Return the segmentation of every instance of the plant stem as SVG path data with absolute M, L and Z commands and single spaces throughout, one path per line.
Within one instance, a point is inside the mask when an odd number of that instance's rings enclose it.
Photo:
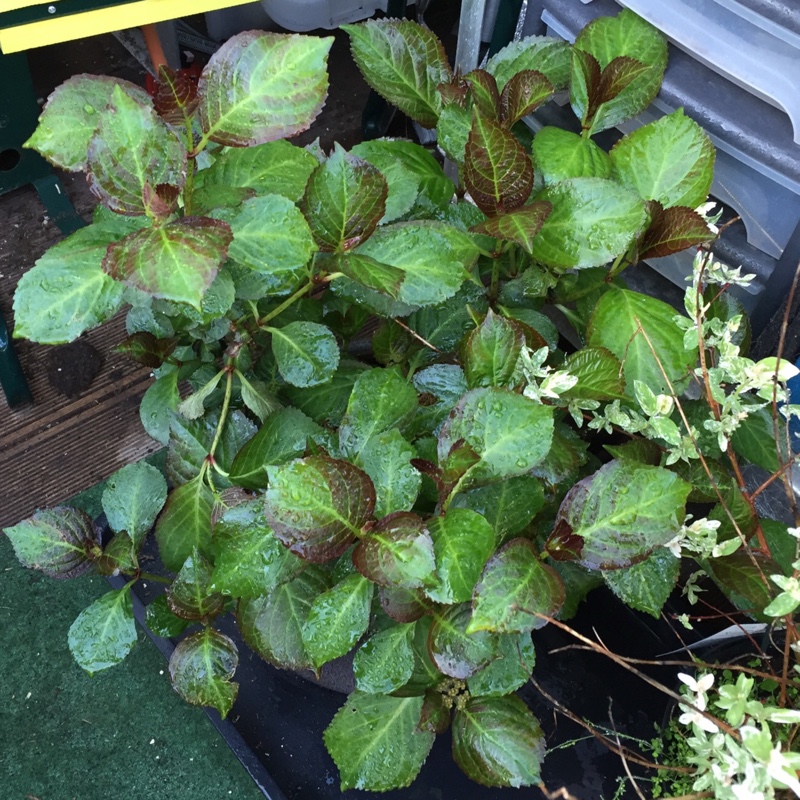
M 207 463 L 214 465 L 214 454 L 219 443 L 227 416 L 229 408 L 232 391 L 232 382 L 234 369 L 233 364 L 233 359 L 228 359 L 225 369 L 226 375 L 226 385 L 223 403 L 214 437 L 206 459 Z
M 187 173 L 183 196 L 184 200 L 184 212 L 185 216 L 192 216 L 192 199 L 194 187 L 195 166 L 196 166 L 194 158 L 189 158 L 187 165 Z
M 304 295 L 315 285 L 313 280 L 310 280 L 277 307 L 268 313 L 262 318 L 256 321 L 259 327 L 263 327 L 270 321 L 288 308 Z
M 145 580 L 157 583 L 166 584 L 171 584 L 172 580 L 152 573 L 146 572 L 140 572 L 138 575 L 138 579 Z

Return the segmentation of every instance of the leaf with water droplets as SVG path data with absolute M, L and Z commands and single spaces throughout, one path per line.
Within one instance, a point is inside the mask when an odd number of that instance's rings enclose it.
M 190 131 L 192 117 L 199 101 L 197 87 L 197 83 L 183 71 L 177 71 L 164 64 L 158 67 L 158 77 L 156 84 L 153 104 L 157 112 L 167 123 L 175 126 L 183 125 Z
M 498 697 L 508 695 L 525 685 L 531 677 L 535 663 L 535 652 L 530 633 L 525 632 L 517 634 L 506 634 L 499 637 L 499 656 L 484 668 L 467 679 L 467 687 L 471 697 Z
M 77 663 L 90 674 L 106 669 L 122 661 L 128 654 L 136 643 L 137 637 L 130 587 L 108 592 L 82 611 L 69 629 L 68 640 L 70 650 Z
M 445 675 L 459 679 L 465 679 L 476 673 L 499 656 L 499 637 L 495 634 L 484 630 L 473 633 L 467 633 L 472 617 L 472 612 L 469 602 L 443 608 L 435 615 L 428 639 L 428 648 L 430 656 L 437 668 Z
M 272 350 L 279 372 L 288 383 L 301 388 L 311 387 L 328 382 L 338 367 L 339 361 L 339 346 L 336 338 L 328 327 L 314 322 L 298 320 L 279 328 L 266 328 L 272 335 Z
M 103 492 L 101 500 L 109 525 L 114 532 L 127 531 L 135 547 L 139 546 L 153 525 L 167 498 L 167 484 L 161 472 L 145 461 L 125 466 L 110 476 Z
M 540 781 L 540 768 L 545 752 L 545 736 L 536 718 L 519 697 L 511 696 L 492 698 L 474 698 L 455 713 L 452 726 L 453 736 L 453 757 L 461 769 L 472 779 L 486 786 L 497 787 L 516 787 L 537 785 Z
M 587 569 L 603 570 L 627 567 L 644 559 L 658 547 L 664 545 L 676 535 L 685 516 L 685 505 L 691 487 L 672 472 L 663 468 L 623 461 L 614 460 L 574 486 L 563 500 L 557 516 L 553 532 L 545 545 L 551 556 L 559 560 L 574 560 Z
M 546 185 L 555 184 L 570 178 L 581 177 L 590 177 L 609 178 L 611 173 L 611 161 L 607 153 L 592 140 L 558 127 L 546 126 L 537 133 L 532 143 L 532 152 L 538 172 L 542 177 Z
M 353 668 L 357 690 L 374 694 L 388 694 L 404 685 L 412 676 L 414 665 L 414 657 L 412 643 L 415 625 L 411 624 L 401 624 L 390 627 L 371 636 L 355 653 Z
M 495 217 L 491 217 L 471 229 L 473 232 L 486 234 L 494 238 L 519 244 L 526 252 L 532 253 L 534 239 L 552 210 L 551 204 L 546 201 L 535 201 L 518 209 Z
M 345 705 L 339 710 L 324 734 L 325 744 L 339 771 L 342 791 L 354 788 L 370 791 L 384 791 L 410 786 L 426 759 L 435 738 L 434 734 L 418 730 L 423 702 L 423 697 L 395 697 L 356 692 L 350 695 Z
M 519 379 L 515 377 L 518 358 L 525 344 L 525 336 L 522 327 L 516 323 L 496 314 L 490 309 L 480 326 L 471 332 L 465 344 L 463 360 L 467 386 L 472 389 L 478 387 L 489 387 L 512 388 Z
M 675 557 L 668 548 L 658 548 L 646 559 L 627 568 L 603 571 L 603 577 L 607 586 L 625 603 L 632 608 L 647 613 L 656 618 L 660 618 L 664 605 L 677 584 L 680 570 L 680 559 Z
M 182 618 L 192 620 L 199 620 L 215 616 L 222 611 L 224 604 L 224 597 L 212 589 L 213 565 L 195 549 L 185 562 L 176 578 L 167 590 L 168 606 L 173 613 Z
M 367 473 L 373 484 L 376 494 L 376 503 L 375 516 L 381 518 L 396 511 L 410 511 L 418 496 L 421 484 L 421 474 L 412 465 L 411 461 L 417 453 L 395 427 L 385 432 L 372 436 L 363 447 L 356 458 L 356 464 Z
M 555 90 L 552 83 L 543 73 L 536 70 L 524 70 L 515 74 L 504 87 L 500 99 L 501 118 L 504 125 L 510 127 L 551 98 Z

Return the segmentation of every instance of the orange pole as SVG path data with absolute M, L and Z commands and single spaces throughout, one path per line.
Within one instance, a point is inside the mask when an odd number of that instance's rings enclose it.
M 167 62 L 157 31 L 155 24 L 147 24 L 141 26 L 145 41 L 153 66 L 156 76 L 161 66 L 167 66 Z

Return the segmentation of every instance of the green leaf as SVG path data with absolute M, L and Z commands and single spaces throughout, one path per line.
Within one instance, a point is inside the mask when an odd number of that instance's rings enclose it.
M 124 214 L 141 215 L 146 212 L 145 190 L 165 185 L 181 188 L 186 180 L 187 153 L 184 146 L 163 120 L 159 118 L 149 101 L 146 105 L 133 98 L 117 85 L 111 93 L 107 107 L 99 115 L 96 129 L 89 143 L 87 161 L 87 179 L 92 192 L 111 210 Z
M 434 617 L 428 640 L 428 647 L 432 660 L 443 674 L 458 679 L 465 679 L 476 673 L 499 656 L 499 637 L 495 634 L 484 630 L 473 633 L 467 633 L 472 617 L 472 611 L 468 603 L 442 608 Z
M 266 510 L 267 518 L 279 539 L 293 552 L 312 562 L 323 562 L 341 555 L 361 533 L 361 529 L 372 516 L 375 502 L 374 490 L 368 476 L 349 462 L 332 459 L 326 456 L 310 456 L 284 465 L 268 467 L 269 487 L 266 493 Z
M 766 576 L 781 573 L 780 567 L 772 559 L 752 550 L 741 549 L 731 555 L 719 558 L 709 559 L 704 565 L 711 576 L 734 605 L 739 609 L 762 621 L 770 621 L 763 614 L 764 609 L 771 603 L 778 592 Z
M 457 494 L 453 499 L 449 513 L 458 508 L 470 509 L 485 518 L 495 531 L 496 545 L 501 545 L 524 530 L 545 504 L 545 497 L 541 482 L 536 478 L 529 475 L 523 475 Z
M 499 657 L 467 680 L 467 687 L 472 697 L 500 697 L 510 694 L 525 685 L 531 677 L 535 661 L 535 652 L 530 633 L 524 633 L 503 635 L 499 637 Z
M 328 89 L 327 66 L 328 53 L 333 42 L 333 37 L 313 37 L 248 31 L 232 37 L 212 56 L 202 73 L 198 88 L 200 99 L 198 117 L 201 129 L 208 139 L 229 146 L 247 147 L 289 137 L 307 129 L 318 115 L 324 103 Z
M 705 202 L 712 182 L 715 157 L 715 148 L 708 136 L 698 124 L 679 109 L 672 113 L 633 131 L 618 142 L 610 152 L 614 176 L 622 183 L 637 191 L 642 198 L 659 201 L 663 207 L 684 206 L 692 209 Z
M 589 347 L 601 347 L 611 351 L 622 363 L 628 396 L 633 396 L 634 381 L 638 380 L 645 384 L 655 393 L 669 393 L 668 380 L 679 394 L 685 387 L 697 356 L 695 350 L 685 350 L 683 332 L 675 323 L 676 310 L 665 302 L 636 292 L 614 288 L 601 297 L 588 323 L 586 338 Z
M 262 294 L 282 294 L 293 290 L 306 273 L 306 264 L 316 248 L 308 225 L 299 209 L 290 200 L 278 194 L 268 194 L 245 201 L 237 212 L 228 218 L 234 238 L 229 247 L 229 257 L 238 264 L 257 273 L 262 282 Z
M 373 585 L 359 574 L 352 574 L 327 591 L 319 595 L 313 600 L 306 620 L 302 628 L 302 637 L 307 652 L 315 669 L 319 669 L 324 664 L 349 652 L 366 630 L 369 622 L 373 590 Z
M 488 387 L 512 388 L 519 381 L 515 376 L 519 356 L 525 344 L 525 335 L 521 326 L 512 321 L 497 315 L 490 309 L 480 326 L 473 330 L 467 339 L 464 349 L 464 370 L 468 388 Z
M 507 83 L 517 74 L 526 70 L 534 70 L 544 74 L 556 90 L 566 88 L 569 82 L 570 70 L 570 45 L 559 39 L 541 36 L 531 36 L 509 44 L 490 58 L 485 69 L 497 79 L 498 88 L 502 91 Z
M 123 589 L 111 591 L 103 595 L 82 611 L 70 627 L 68 637 L 69 648 L 78 665 L 91 675 L 121 662 L 130 652 L 137 640 L 137 635 L 130 590 L 127 586 Z
M 644 203 L 637 194 L 609 180 L 590 177 L 569 179 L 547 187 L 536 196 L 537 200 L 551 203 L 552 209 L 533 242 L 532 254 L 537 261 L 557 269 L 578 269 L 604 265 L 627 251 L 646 223 L 647 217 Z
M 731 436 L 731 442 L 736 453 L 740 456 L 761 467 L 771 474 L 776 472 L 780 469 L 781 465 L 778 455 L 778 448 L 775 438 L 775 429 L 771 413 L 765 409 L 756 409 L 750 411 L 749 415 L 741 422 Z M 781 430 L 782 424 L 777 427 Z M 779 448 L 783 451 L 784 447 Z
M 704 219 L 694 210 L 681 206 L 665 209 L 659 204 L 653 203 L 651 207 L 652 220 L 640 243 L 640 260 L 667 256 L 706 242 L 714 237 Z
M 266 488 L 268 482 L 265 467 L 269 465 L 278 466 L 303 455 L 307 448 L 309 439 L 318 438 L 322 433 L 322 428 L 300 411 L 294 408 L 285 408 L 270 415 L 253 438 L 249 440 L 239 452 L 233 462 L 229 477 L 233 483 L 247 489 Z
M 303 196 L 308 179 L 318 164 L 313 155 L 303 148 L 284 140 L 278 140 L 251 147 L 235 147 L 223 150 L 209 169 L 198 173 L 197 180 L 202 180 L 202 185 L 213 191 L 220 187 L 249 188 L 261 195 L 273 194 L 280 195 L 294 202 L 299 201 Z
M 533 141 L 532 152 L 537 170 L 546 185 L 558 183 L 571 178 L 586 177 L 609 178 L 611 174 L 611 161 L 607 153 L 590 139 L 583 137 L 576 133 L 552 126 L 546 126 L 537 133 Z
M 478 250 L 473 240 L 469 235 L 443 223 L 418 221 L 381 227 L 363 244 L 357 249 L 358 253 L 397 268 L 406 274 L 397 296 L 400 302 L 409 306 L 422 306 L 440 303 L 456 293 L 467 276 L 466 271 L 477 259 Z
M 506 213 L 522 206 L 530 195 L 533 185 L 533 168 L 529 157 L 513 135 L 497 123 L 485 117 L 475 110 L 473 114 L 472 125 L 465 152 L 464 181 L 467 189 L 478 207 L 489 216 Z
M 56 88 L 49 98 L 39 119 L 39 123 L 33 134 L 22 146 L 34 149 L 58 167 L 75 172 L 85 170 L 89 143 L 100 121 L 99 115 L 108 105 L 116 88 L 144 106 L 151 102 L 148 94 L 140 87 L 128 81 L 104 76 L 80 74 L 69 78 Z
M 524 70 L 511 77 L 504 87 L 500 99 L 501 118 L 504 125 L 510 127 L 551 98 L 554 92 L 553 85 L 544 73 L 534 70 Z
M 414 412 L 418 405 L 417 393 L 412 385 L 396 367 L 385 369 L 376 368 L 360 374 L 356 380 L 348 402 L 347 411 L 339 430 L 339 443 L 343 452 L 353 456 L 359 453 L 372 437 L 394 428 L 400 427 Z
M 466 148 L 472 126 L 472 115 L 470 111 L 455 104 L 449 104 L 442 109 L 436 126 L 437 140 L 448 157 L 460 164 L 464 161 Z
M 242 401 L 263 423 L 277 411 L 281 408 L 280 404 L 275 398 L 265 383 L 255 379 L 249 380 L 239 372 L 238 376 L 240 383 Z
M 545 751 L 545 737 L 538 722 L 526 705 L 516 695 L 496 698 L 473 698 L 454 715 L 452 728 L 453 738 L 453 757 L 461 769 L 472 779 L 486 786 L 499 787 L 533 786 L 541 782 L 540 767 Z
M 373 694 L 387 694 L 403 686 L 412 677 L 414 666 L 414 657 L 412 643 L 415 626 L 411 624 L 398 624 L 374 634 L 357 650 L 354 658 L 353 667 L 357 690 Z
M 296 670 L 311 669 L 313 665 L 304 645 L 302 631 L 314 600 L 328 589 L 330 585 L 328 576 L 319 567 L 310 566 L 291 581 L 285 582 L 266 595 L 241 601 L 238 608 L 237 621 L 245 642 L 264 659 L 278 667 Z
M 467 602 L 471 600 L 474 587 L 487 561 L 495 550 L 495 533 L 490 524 L 479 514 L 469 509 L 451 507 L 444 516 L 433 517 L 428 523 L 428 529 L 434 547 L 436 584 L 426 589 L 427 595 L 436 602 L 448 604 Z
M 413 377 L 413 384 L 420 396 L 420 405 L 413 421 L 412 427 L 414 434 L 411 438 L 421 433 L 431 433 L 438 428 L 460 398 L 467 390 L 466 380 L 461 366 L 450 364 L 435 364 L 415 373 Z
M 465 394 L 442 427 L 438 440 L 439 462 L 444 462 L 454 445 L 462 440 L 478 454 L 480 460 L 469 469 L 463 479 L 461 488 L 492 482 L 527 473 L 547 455 L 552 440 L 553 426 L 553 412 L 551 408 L 505 390 L 492 388 L 478 388 Z
M 669 470 L 628 461 L 615 461 L 607 464 L 572 488 L 561 504 L 553 531 L 547 543 L 547 550 L 555 558 L 561 560 L 576 560 L 582 567 L 592 570 L 620 569 L 643 560 L 658 547 L 667 543 L 676 535 L 685 516 L 685 504 L 691 487 Z
M 551 203 L 544 201 L 536 201 L 511 212 L 487 219 L 473 229 L 475 232 L 484 233 L 495 238 L 519 244 L 527 253 L 532 253 L 534 240 L 552 209 Z
M 302 388 L 310 387 L 325 383 L 331 379 L 339 364 L 339 345 L 333 333 L 325 326 L 313 322 L 295 321 L 281 328 L 266 328 L 272 335 L 272 349 L 279 371 L 285 380 L 295 386 Z
M 565 359 L 563 369 L 579 379 L 575 385 L 561 394 L 562 397 L 588 399 L 603 401 L 625 398 L 625 389 L 620 360 L 608 350 L 600 347 L 586 347 L 571 354 Z
M 483 630 L 504 633 L 524 632 L 543 627 L 546 621 L 534 615 L 538 613 L 554 617 L 563 605 L 565 597 L 564 585 L 556 570 L 541 562 L 532 543 L 526 539 L 514 539 L 501 548 L 487 563 L 474 591 L 473 602 L 473 616 L 467 631 L 471 633 Z
M 409 786 L 417 776 L 432 746 L 435 734 L 418 730 L 423 702 L 423 697 L 400 698 L 356 692 L 350 695 L 345 705 L 339 710 L 324 734 L 325 744 L 339 771 L 342 791 L 355 788 L 370 791 L 385 791 Z
M 408 512 L 396 512 L 380 520 L 360 541 L 353 552 L 353 562 L 360 573 L 378 585 L 411 589 L 419 588 L 435 581 L 435 561 L 432 541 L 423 521 L 419 516 Z
M 147 434 L 163 445 L 168 445 L 170 434 L 170 423 L 180 403 L 180 397 L 177 386 L 178 382 L 178 374 L 177 370 L 160 377 L 146 390 L 140 405 L 139 413 L 142 424 Z
M 126 531 L 132 540 L 134 547 L 138 548 L 153 525 L 167 498 L 167 486 L 166 481 L 160 471 L 146 462 L 128 465 L 117 471 L 109 478 L 101 498 L 102 507 L 111 528 L 114 532 Z
M 217 615 L 224 609 L 224 597 L 212 588 L 213 565 L 195 550 L 186 560 L 176 578 L 167 590 L 167 601 L 170 609 L 176 616 L 190 620 L 203 620 Z
M 336 256 L 331 262 L 331 270 L 340 272 L 349 279 L 358 283 L 374 291 L 383 293 L 396 300 L 398 299 L 401 287 L 406 273 L 397 267 L 382 263 L 368 256 L 358 253 L 348 253 Z
M 83 511 L 66 507 L 57 507 L 50 509 L 37 511 L 30 517 L 14 526 L 3 529 L 13 546 L 16 557 L 24 567 L 40 570 L 52 578 L 72 578 L 85 572 L 91 567 L 90 556 L 96 548 L 99 553 L 100 538 L 90 518 Z
M 427 128 L 435 127 L 440 106 L 438 84 L 450 82 L 452 75 L 442 44 L 430 30 L 411 21 L 386 19 L 388 20 L 369 20 L 358 25 L 341 25 L 350 37 L 352 55 L 367 83 L 382 96 L 408 116 Z
M 369 438 L 356 457 L 356 463 L 369 477 L 375 489 L 376 497 L 375 515 L 379 519 L 397 511 L 410 511 L 416 501 L 421 483 L 421 475 L 411 464 L 411 459 L 416 458 L 416 451 L 403 437 L 398 430 L 394 428 Z
M 156 524 L 155 533 L 161 559 L 165 566 L 174 572 L 178 572 L 195 548 L 204 555 L 209 553 L 211 541 L 211 516 L 214 502 L 212 493 L 200 474 L 192 480 L 175 489 L 170 493 L 163 511 Z
M 186 303 L 201 311 L 204 294 L 212 283 L 220 266 L 225 262 L 231 240 L 231 231 L 227 223 L 203 217 L 186 217 L 160 227 L 142 229 L 110 245 L 103 261 L 103 270 L 114 278 L 156 297 Z
M 231 681 L 239 660 L 236 646 L 230 638 L 209 627 L 202 631 L 191 635 L 178 644 L 169 661 L 170 678 L 174 689 L 189 704 L 215 707 L 224 720 L 232 707 L 238 693 L 239 684 Z
M 95 224 L 81 229 L 49 249 L 19 281 L 14 297 L 15 337 L 28 339 L 44 344 L 57 344 L 72 341 L 85 331 L 95 327 L 110 318 L 121 308 L 123 300 L 123 287 L 103 272 L 101 265 L 109 244 L 117 237 Z
M 677 584 L 680 570 L 680 561 L 667 548 L 659 548 L 643 561 L 625 568 L 603 571 L 603 577 L 607 586 L 624 602 L 632 608 L 647 613 L 656 618 L 660 618 L 663 606 Z
M 355 155 L 349 154 L 337 143 L 328 159 L 317 167 L 308 182 L 303 199 L 302 208 L 317 243 L 325 251 L 349 250 L 369 237 L 384 215 L 388 186 L 384 177 L 374 166 Z

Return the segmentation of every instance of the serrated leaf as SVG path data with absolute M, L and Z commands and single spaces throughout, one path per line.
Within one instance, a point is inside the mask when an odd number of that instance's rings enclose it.
M 540 263 L 559 269 L 578 269 L 604 265 L 625 252 L 644 227 L 647 217 L 644 203 L 637 194 L 609 180 L 583 177 L 570 179 L 547 187 L 536 196 L 538 201 L 548 201 L 553 207 L 533 242 L 532 254 Z
M 252 147 L 235 147 L 223 150 L 208 170 L 198 173 L 197 179 L 202 181 L 203 187 L 217 192 L 223 187 L 252 189 L 260 195 L 277 194 L 296 202 L 302 198 L 309 177 L 319 163 L 310 152 L 285 140 L 276 140 Z
M 473 330 L 467 339 L 464 349 L 464 370 L 468 388 L 488 387 L 512 388 L 517 380 L 515 376 L 518 359 L 525 344 L 525 337 L 522 327 L 512 321 L 497 315 L 490 309 L 480 326 Z
M 178 572 L 195 549 L 204 554 L 209 554 L 211 541 L 211 516 L 213 508 L 213 495 L 200 474 L 197 477 L 172 491 L 156 524 L 155 533 L 161 559 L 165 566 L 174 572 Z
M 169 124 L 177 126 L 183 125 L 190 129 L 192 117 L 199 101 L 197 83 L 184 72 L 174 70 L 166 65 L 159 65 L 153 104 L 158 114 Z
M 562 393 L 561 397 L 588 399 L 603 401 L 625 398 L 625 389 L 621 362 L 615 355 L 605 348 L 597 347 L 585 347 L 571 354 L 565 359 L 563 368 L 578 379 L 576 384 Z
M 640 251 L 639 256 L 640 260 L 667 256 L 701 244 L 712 239 L 713 235 L 704 219 L 694 210 L 681 206 L 664 209 L 659 204 L 652 213 L 652 220 L 639 245 Z
M 361 24 L 340 26 L 350 35 L 352 55 L 367 83 L 382 96 L 408 116 L 427 128 L 435 127 L 440 106 L 438 84 L 451 82 L 452 74 L 442 44 L 429 29 L 408 20 L 383 20 L 369 20 Z
M 514 136 L 497 123 L 475 111 L 465 153 L 464 170 L 464 181 L 467 189 L 478 207 L 490 217 L 512 211 L 525 203 L 533 187 L 533 168 L 529 157 Z
M 603 571 L 603 577 L 607 586 L 624 602 L 632 608 L 647 613 L 656 618 L 660 618 L 663 607 L 678 582 L 681 561 L 665 548 L 659 548 L 643 561 L 622 569 Z
M 167 445 L 169 441 L 171 420 L 180 402 L 180 397 L 177 386 L 178 380 L 178 374 L 176 370 L 157 379 L 146 391 L 141 402 L 139 412 L 141 422 L 147 434 L 163 445 Z
M 778 454 L 779 450 L 775 438 L 775 430 L 772 414 L 765 409 L 753 409 L 749 414 L 738 426 L 731 436 L 731 442 L 736 453 L 740 456 L 761 467 L 771 474 L 779 471 L 781 466 Z M 781 458 L 788 461 L 782 451 Z M 782 445 L 780 451 L 785 449 Z
M 499 787 L 516 787 L 537 785 L 541 780 L 540 767 L 545 751 L 545 736 L 537 720 L 521 700 L 515 696 L 494 698 L 475 698 L 468 701 L 464 709 L 458 710 L 454 716 L 452 727 L 453 737 L 453 757 L 461 769 L 472 779 L 486 786 Z
M 628 461 L 612 461 L 575 485 L 562 502 L 553 531 L 546 546 L 549 553 L 558 560 L 574 560 L 587 569 L 594 570 L 620 569 L 643 560 L 658 547 L 664 545 L 676 535 L 685 516 L 685 504 L 691 487 L 673 473 L 663 468 L 643 465 Z
M 238 693 L 239 685 L 231 680 L 237 668 L 239 658 L 236 646 L 230 638 L 211 628 L 206 628 L 202 631 L 191 635 L 179 643 L 173 652 L 169 662 L 170 677 L 174 690 L 189 704 L 215 707 L 224 720 L 231 709 Z
M 614 176 L 622 183 L 634 189 L 645 199 L 658 201 L 665 208 L 684 206 L 692 209 L 705 202 L 711 185 L 716 151 L 709 137 L 698 124 L 678 110 L 636 130 L 619 141 L 610 153 Z
M 499 637 L 495 634 L 485 631 L 466 633 L 472 617 L 472 611 L 469 603 L 444 607 L 435 614 L 428 639 L 428 648 L 430 656 L 437 668 L 445 675 L 459 679 L 465 679 L 476 673 L 499 656 Z
M 117 85 L 112 92 L 107 107 L 99 114 L 97 127 L 89 143 L 87 161 L 87 179 L 92 193 L 111 210 L 124 214 L 140 215 L 145 213 L 145 186 L 153 188 L 164 184 L 182 188 L 186 179 L 187 154 L 185 147 L 157 114 L 150 103 L 144 104 L 134 99 Z
M 551 98 L 555 90 L 552 83 L 543 73 L 536 70 L 522 70 L 511 77 L 504 87 L 500 99 L 501 121 L 509 127 L 532 112 L 541 105 Z
M 492 388 L 478 388 L 465 394 L 442 427 L 438 439 L 439 461 L 444 461 L 455 443 L 462 439 L 479 455 L 479 461 L 467 471 L 461 489 L 524 474 L 547 455 L 552 440 L 553 424 L 553 413 L 551 408 L 505 390 Z
M 240 381 L 242 401 L 263 423 L 281 407 L 280 403 L 274 397 L 265 383 L 256 379 L 247 379 L 240 372 L 238 376 Z
M 772 559 L 752 550 L 741 549 L 731 555 L 719 558 L 709 559 L 704 565 L 720 588 L 737 608 L 762 621 L 770 620 L 762 612 L 775 597 L 777 591 L 766 576 L 780 574 L 780 567 Z
M 482 69 L 478 68 L 464 75 L 463 79 L 470 87 L 469 94 L 475 107 L 484 117 L 494 120 L 498 119 L 500 108 L 500 94 L 494 76 Z
M 123 300 L 123 287 L 103 272 L 101 266 L 107 247 L 117 238 L 116 234 L 100 226 L 91 225 L 79 230 L 47 251 L 20 279 L 14 297 L 15 337 L 28 339 L 44 344 L 57 344 L 72 341 L 85 331 L 95 327 L 110 318 L 121 308 Z
M 71 171 L 81 171 L 85 169 L 89 143 L 99 123 L 99 115 L 108 104 L 116 87 L 135 100 L 144 105 L 150 104 L 150 98 L 142 88 L 128 81 L 102 76 L 79 74 L 70 78 L 60 85 L 50 96 L 39 119 L 39 123 L 34 133 L 23 146 L 34 149 L 58 167 Z
M 110 245 L 103 261 L 103 270 L 116 279 L 156 297 L 186 303 L 200 310 L 205 292 L 211 285 L 220 266 L 225 262 L 232 237 L 231 228 L 224 222 L 203 217 L 186 217 L 160 227 L 142 229 Z
M 656 393 L 670 392 L 664 373 L 679 394 L 687 384 L 690 371 L 696 361 L 696 350 L 684 349 L 683 331 L 674 323 L 675 309 L 664 302 L 637 292 L 614 288 L 601 297 L 588 323 L 586 335 L 587 344 L 591 347 L 601 347 L 610 351 L 622 362 L 627 392 L 632 397 L 633 382 L 638 379 Z
M 487 563 L 475 588 L 473 599 L 473 616 L 467 631 L 472 632 L 485 630 L 503 633 L 524 632 L 543 627 L 546 622 L 535 614 L 555 616 L 562 606 L 565 598 L 564 584 L 553 568 L 541 562 L 532 543 L 526 539 L 514 539 L 501 548 Z
M 10 540 L 17 558 L 24 567 L 40 570 L 52 578 L 71 578 L 86 572 L 91 566 L 90 556 L 95 548 L 99 551 L 100 537 L 88 515 L 82 511 L 67 507 L 56 508 L 36 511 L 31 517 L 3 530 Z
M 474 228 L 475 232 L 484 233 L 500 240 L 513 242 L 520 245 L 527 252 L 532 254 L 534 239 L 552 210 L 552 205 L 547 201 L 538 200 L 513 211 L 489 218 Z
M 435 517 L 428 521 L 428 530 L 434 546 L 436 584 L 426 589 L 427 595 L 436 602 L 448 604 L 467 602 L 472 598 L 473 590 L 487 561 L 495 550 L 495 533 L 490 524 L 479 514 L 469 509 L 451 507 L 444 516 Z
M 537 133 L 532 143 L 532 153 L 537 171 L 542 177 L 546 185 L 577 177 L 588 177 L 609 178 L 611 174 L 611 160 L 607 153 L 592 140 L 561 128 L 546 126 Z
M 369 622 L 373 590 L 373 585 L 359 574 L 352 574 L 313 600 L 306 620 L 302 628 L 303 643 L 315 669 L 319 669 L 324 664 L 349 652 L 366 630 Z
M 238 264 L 258 274 L 261 281 L 263 294 L 281 294 L 293 290 L 306 273 L 306 264 L 316 248 L 308 225 L 299 209 L 287 198 L 277 194 L 268 194 L 245 201 L 239 210 L 228 218 L 233 236 L 228 253 L 230 258 Z
M 374 166 L 355 155 L 349 154 L 337 144 L 328 159 L 318 166 L 308 181 L 302 203 L 302 208 L 317 243 L 323 251 L 350 250 L 369 237 L 384 215 L 388 186 L 384 177 Z
M 356 652 L 353 664 L 353 669 L 357 690 L 373 694 L 388 694 L 404 685 L 412 677 L 414 665 L 414 657 L 412 645 L 414 630 L 414 624 L 401 624 L 390 627 L 371 636 Z
M 348 402 L 347 411 L 339 430 L 339 443 L 343 452 L 354 456 L 361 451 L 370 438 L 393 428 L 400 427 L 416 410 L 418 403 L 417 395 L 412 385 L 397 368 L 380 369 L 376 368 L 360 374 L 356 380 Z
M 309 439 L 321 436 L 322 428 L 300 411 L 294 408 L 285 408 L 271 415 L 264 423 L 253 438 L 240 450 L 233 462 L 230 473 L 230 481 L 247 489 L 265 488 L 268 482 L 265 467 L 271 465 L 277 466 L 305 454 Z
M 295 321 L 281 328 L 266 328 L 272 335 L 272 351 L 281 375 L 288 383 L 301 388 L 310 387 L 329 382 L 339 365 L 339 345 L 333 333 L 325 326 L 313 322 Z
M 522 475 L 496 483 L 457 494 L 452 500 L 450 513 L 457 508 L 469 509 L 481 515 L 494 529 L 497 545 L 501 545 L 524 530 L 545 504 L 545 496 L 540 480 L 529 475 Z
M 164 638 L 173 638 L 178 636 L 191 624 L 188 620 L 177 617 L 169 608 L 166 595 L 159 595 L 147 606 L 145 622 L 146 626 L 154 635 Z
M 117 471 L 109 478 L 101 498 L 101 503 L 109 525 L 114 532 L 126 531 L 130 537 L 135 548 L 139 547 L 152 527 L 167 498 L 167 483 L 159 470 L 144 462 L 128 465 Z
M 127 585 L 124 589 L 107 592 L 81 612 L 69 629 L 68 638 L 69 648 L 78 665 L 91 675 L 115 665 L 123 660 L 132 649 L 137 640 L 137 635 L 130 589 Z
M 240 601 L 237 617 L 239 628 L 246 643 L 263 658 L 278 667 L 293 669 L 311 669 L 313 665 L 303 643 L 302 630 L 314 599 L 330 588 L 330 581 L 326 573 L 318 567 L 310 566 L 295 578 L 278 586 L 268 594 Z
M 117 352 L 122 353 L 141 365 L 154 369 L 160 367 L 173 351 L 177 345 L 177 339 L 171 338 L 159 338 L 147 331 L 137 331 L 129 336 L 113 349 Z
M 223 596 L 212 589 L 212 575 L 214 568 L 211 562 L 201 556 L 195 549 L 184 563 L 176 578 L 167 590 L 167 601 L 170 609 L 176 616 L 190 620 L 200 620 L 215 616 L 222 611 L 225 602 Z
M 471 697 L 500 697 L 512 693 L 527 683 L 531 676 L 535 662 L 535 652 L 530 633 L 524 633 L 503 635 L 499 637 L 499 657 L 467 680 L 467 687 Z
M 472 115 L 470 111 L 455 104 L 445 105 L 440 114 L 436 127 L 437 141 L 448 157 L 460 164 L 464 161 L 466 148 L 472 126 Z
M 326 456 L 311 456 L 285 465 L 268 467 L 269 485 L 266 495 L 266 516 L 278 538 L 294 553 L 313 562 L 323 562 L 341 555 L 360 533 L 361 529 L 372 516 L 375 502 L 374 490 L 368 476 L 349 462 L 332 459 Z
M 526 70 L 535 70 L 544 74 L 556 90 L 563 89 L 568 85 L 570 73 L 570 47 L 568 43 L 553 37 L 531 36 L 509 44 L 490 58 L 486 65 L 486 70 L 496 77 L 499 89 L 503 90 L 508 82 L 515 75 Z
M 420 731 L 418 727 L 423 703 L 423 697 L 400 698 L 356 692 L 350 695 L 346 703 L 338 712 L 324 733 L 325 744 L 339 771 L 341 791 L 355 788 L 370 791 L 385 791 L 409 786 L 416 777 L 429 752 L 435 737 L 433 733 Z
M 405 273 L 399 268 L 382 263 L 368 256 L 358 253 L 347 253 L 336 256 L 330 263 L 332 271 L 338 271 L 348 278 L 372 290 L 383 293 L 396 300 L 398 299 Z
M 356 464 L 368 475 L 374 486 L 376 495 L 375 515 L 379 519 L 397 511 L 410 511 L 416 501 L 421 483 L 421 475 L 411 464 L 411 459 L 416 458 L 416 451 L 403 437 L 396 428 L 371 436 L 356 457 Z
M 328 89 L 327 66 L 328 53 L 333 42 L 333 37 L 315 37 L 247 31 L 231 37 L 211 58 L 202 73 L 198 88 L 200 99 L 198 114 L 200 127 L 207 138 L 224 145 L 246 147 L 289 137 L 307 129 L 318 115 L 324 103 Z

